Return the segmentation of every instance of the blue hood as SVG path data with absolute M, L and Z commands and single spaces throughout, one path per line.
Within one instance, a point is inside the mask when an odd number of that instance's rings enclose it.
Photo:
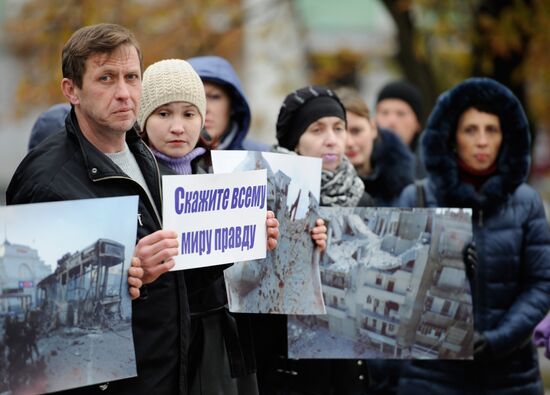
M 229 62 L 223 58 L 216 56 L 201 56 L 188 59 L 188 61 L 203 81 L 209 81 L 224 86 L 228 91 L 231 97 L 233 113 L 231 118 L 238 124 L 238 131 L 237 135 L 228 147 L 229 150 L 243 149 L 243 142 L 249 130 L 251 119 L 251 114 L 249 106 L 240 81 L 236 72 Z
M 66 103 L 62 103 L 54 105 L 39 115 L 32 128 L 30 138 L 28 144 L 28 149 L 29 151 L 34 148 L 46 138 L 62 129 L 65 125 L 65 119 L 72 107 Z
M 433 184 L 437 199 L 457 207 L 487 207 L 502 200 L 526 180 L 530 165 L 530 135 L 528 122 L 520 102 L 510 90 L 503 85 L 489 78 L 470 78 L 444 93 L 439 98 L 429 118 L 421 139 L 424 163 Z M 486 181 L 478 194 L 470 184 L 460 182 L 457 160 L 452 143 L 460 115 L 471 106 L 489 104 L 498 111 L 503 138 L 497 163 L 497 173 Z

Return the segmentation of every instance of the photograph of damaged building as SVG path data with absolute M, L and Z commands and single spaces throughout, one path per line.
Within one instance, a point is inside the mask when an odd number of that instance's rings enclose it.
M 328 223 L 328 247 L 322 258 L 320 267 L 323 291 L 327 314 L 308 317 L 293 316 L 288 323 L 289 358 L 367 358 L 424 359 L 472 359 L 473 318 L 470 286 L 466 276 L 462 258 L 463 247 L 472 239 L 471 211 L 460 209 L 320 208 L 321 215 Z
M 38 306 L 45 315 L 50 317 L 48 325 L 55 327 L 63 326 L 80 327 L 109 326 L 113 318 L 122 318 L 121 299 L 124 278 L 119 271 L 111 274 L 118 266 L 123 265 L 125 256 L 124 246 L 116 241 L 104 239 L 98 241 L 80 251 L 73 254 L 68 253 L 59 260 L 55 272 L 43 279 L 37 284 L 38 292 Z
M 38 258 L 37 252 L 27 246 L 4 243 L 4 251 L 8 251 L 1 261 L 4 271 L 11 274 L 11 281 L 18 287 L 4 287 L 0 296 L 0 312 L 4 317 L 2 324 L 3 334 L 0 350 L 5 350 L 0 357 L 5 358 L 2 365 L 9 366 L 6 372 L 4 387 L 16 392 L 29 386 L 35 387 L 37 379 L 50 390 L 63 388 L 63 370 L 68 376 L 78 372 L 85 377 L 91 373 L 85 367 L 91 367 L 90 371 L 99 370 L 92 365 L 105 362 L 97 359 L 96 349 L 108 340 L 99 338 L 105 335 L 105 329 L 116 331 L 131 329 L 129 311 L 121 309 L 124 277 L 120 270 L 125 258 L 124 246 L 112 240 L 100 239 L 91 245 L 73 254 L 68 253 L 59 260 L 55 271 L 42 279 L 21 281 L 17 276 L 21 268 L 9 263 L 9 259 L 30 251 Z M 67 341 L 74 348 L 68 355 L 59 351 L 68 347 Z M 34 272 L 43 268 L 28 267 L 28 271 Z M 35 263 L 43 267 L 44 263 L 37 259 Z M 111 342 L 119 341 L 117 336 L 112 336 Z M 80 368 L 74 368 L 80 364 L 85 365 Z
M 135 358 L 131 325 L 131 303 L 126 284 L 126 274 L 135 238 L 135 213 L 131 215 L 133 198 L 118 198 L 113 200 L 105 199 L 0 207 L 0 221 L 2 225 L 3 241 L 0 246 L 0 394 L 7 394 L 51 392 L 135 376 Z M 116 211 L 131 217 L 111 226 L 108 218 L 116 218 Z M 106 217 L 96 215 L 99 211 L 105 213 Z
M 266 259 L 236 263 L 224 271 L 230 311 L 237 312 L 280 314 L 321 314 L 325 312 L 321 290 L 321 281 L 319 275 L 319 255 L 314 253 L 314 248 L 309 232 L 318 216 L 317 212 L 320 189 L 321 165 L 320 159 L 287 154 L 238 151 L 212 151 L 214 170 L 223 169 L 237 171 L 267 169 L 267 208 L 274 212 L 279 222 L 279 235 L 278 247 L 267 254 Z

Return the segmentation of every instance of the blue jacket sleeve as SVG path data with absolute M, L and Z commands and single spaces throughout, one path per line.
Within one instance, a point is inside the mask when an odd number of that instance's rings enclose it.
M 520 347 L 530 340 L 534 328 L 546 315 L 550 307 L 550 230 L 547 223 L 541 199 L 535 191 L 531 189 L 531 199 L 523 206 L 529 211 L 525 222 L 522 227 L 523 231 L 523 242 L 521 258 L 523 283 L 521 292 L 498 324 L 494 329 L 484 332 L 493 350 L 496 355 L 505 355 Z

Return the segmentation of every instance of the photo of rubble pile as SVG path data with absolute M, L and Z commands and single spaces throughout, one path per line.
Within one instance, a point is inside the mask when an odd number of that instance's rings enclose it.
M 323 293 L 327 315 L 288 317 L 288 353 L 290 358 L 355 358 L 420 359 L 471 359 L 473 354 L 473 321 L 471 289 L 463 260 L 463 251 L 472 240 L 471 209 L 337 208 L 320 208 L 321 217 L 328 223 L 328 246 L 321 258 L 320 267 Z
M 127 274 L 135 243 L 137 207 L 137 197 L 124 197 L 34 204 L 0 207 L 0 394 L 30 394 L 51 392 L 136 376 L 135 356 L 131 326 L 131 301 L 128 293 Z
M 283 314 L 320 314 L 325 312 L 321 291 L 319 272 L 319 254 L 314 252 L 314 246 L 309 233 L 318 216 L 318 206 L 320 189 L 321 159 L 288 154 L 239 151 L 212 151 L 212 157 L 215 173 L 261 169 L 267 169 L 267 209 L 274 211 L 279 223 L 280 238 L 276 250 L 267 253 L 267 259 L 236 263 L 224 271 L 230 311 L 237 312 Z

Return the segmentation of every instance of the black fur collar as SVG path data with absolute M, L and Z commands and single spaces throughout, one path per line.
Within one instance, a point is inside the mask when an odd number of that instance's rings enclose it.
M 435 193 L 438 203 L 450 206 L 462 207 L 485 208 L 503 201 L 511 193 L 527 178 L 530 164 L 530 133 L 527 119 L 520 103 L 511 91 L 500 83 L 488 78 L 470 78 L 440 96 L 428 120 L 427 127 L 423 134 L 421 142 L 424 154 L 423 159 L 430 178 L 435 187 Z M 471 185 L 460 183 L 456 157 L 450 142 L 454 136 L 459 116 L 474 104 L 489 103 L 500 109 L 499 115 L 503 136 L 503 141 L 497 163 L 497 172 L 482 187 L 478 194 Z

